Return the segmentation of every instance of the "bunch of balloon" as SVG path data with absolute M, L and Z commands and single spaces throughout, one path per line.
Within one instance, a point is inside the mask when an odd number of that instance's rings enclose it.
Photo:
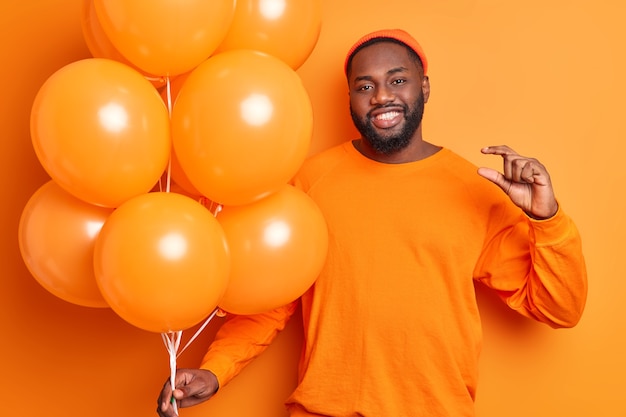
M 81 305 L 110 307 L 123 319 L 145 330 L 166 334 L 171 363 L 176 357 L 170 349 L 183 330 L 199 322 L 215 309 L 228 281 L 230 258 L 223 231 L 214 216 L 197 201 L 184 195 L 167 192 L 151 192 L 170 167 L 172 143 L 170 129 L 171 108 L 165 105 L 156 87 L 193 69 L 213 54 L 225 36 L 235 12 L 235 0 L 193 0 L 184 2 L 127 0 L 90 0 L 83 3 L 82 26 L 85 40 L 94 57 L 71 63 L 54 73 L 40 88 L 31 109 L 31 136 L 35 153 L 52 181 L 34 194 L 23 211 L 19 234 L 23 258 L 37 280 L 54 294 Z M 62 225 L 72 233 L 53 233 Z
M 31 135 L 36 154 L 55 184 L 74 197 L 90 205 L 111 209 L 110 218 L 101 223 L 92 243 L 92 263 L 97 264 L 92 274 L 106 304 L 127 321 L 147 330 L 159 332 L 179 331 L 194 324 L 207 315 L 211 302 L 224 292 L 226 265 L 229 261 L 221 228 L 214 218 L 206 219 L 207 213 L 199 203 L 190 198 L 181 203 L 178 196 L 155 196 L 154 187 L 171 168 L 170 108 L 164 104 L 156 88 L 162 80 L 167 81 L 193 69 L 212 54 L 225 36 L 235 12 L 235 0 L 173 2 L 164 0 L 151 2 L 149 8 L 144 1 L 100 0 L 85 0 L 82 5 L 82 28 L 86 43 L 94 57 L 69 64 L 52 75 L 41 88 L 34 102 L 31 114 Z M 122 253 L 111 248 L 111 242 L 132 241 L 135 231 L 118 219 L 126 213 L 147 208 L 154 214 L 142 213 L 141 219 L 152 223 L 162 234 L 142 237 L 153 239 L 144 252 L 136 251 L 138 263 L 122 257 Z M 176 308 L 160 302 L 164 298 L 177 299 L 176 294 L 203 294 L 203 302 L 179 301 Z M 185 256 L 173 256 L 158 245 L 163 241 L 171 242 L 170 236 L 177 236 Z M 139 288 L 144 284 L 153 286 L 153 301 L 162 308 L 158 314 L 141 302 L 150 292 Z M 204 260 L 213 258 L 199 254 L 200 248 L 216 251 L 213 269 L 204 268 Z M 31 216 L 24 215 L 24 231 L 30 230 Z M 191 232 L 202 231 L 213 240 L 201 239 Z M 168 223 L 157 216 L 159 212 L 170 212 Z M 150 269 L 149 265 L 159 265 L 168 262 L 171 268 Z M 194 229 L 188 229 L 185 222 L 191 218 L 197 222 Z M 198 273 L 188 274 L 189 264 L 197 266 Z M 215 282 L 207 287 L 207 276 Z M 24 253 L 28 252 L 28 243 L 24 242 Z M 97 262 L 104 258 L 108 260 L 104 265 Z M 119 233 L 125 239 L 114 240 Z M 136 200 L 144 203 L 138 209 Z M 151 252 L 148 247 L 161 248 Z M 124 282 L 114 282 L 121 276 Z
M 86 44 L 94 57 L 63 66 L 45 82 L 36 96 L 31 113 L 31 136 L 36 155 L 53 181 L 34 194 L 22 216 L 20 243 L 27 264 L 46 257 L 35 252 L 49 251 L 47 265 L 68 262 L 68 252 L 57 253 L 46 246 L 85 246 L 84 259 L 90 258 L 99 295 L 75 282 L 68 285 L 41 265 L 28 265 L 40 282 L 55 294 L 85 305 L 109 305 L 121 318 L 142 329 L 161 333 L 168 348 L 173 381 L 180 334 L 223 303 L 228 309 L 246 314 L 271 308 L 295 299 L 310 286 L 321 267 L 327 244 L 326 226 L 320 212 L 308 196 L 287 184 L 307 157 L 314 119 L 309 98 L 296 71 L 312 52 L 321 30 L 320 0 L 190 0 L 186 2 L 129 0 L 84 0 L 81 24 Z M 90 235 L 73 234 L 73 242 L 36 240 L 36 231 L 44 232 L 43 222 L 62 224 L 54 219 L 75 218 L 74 229 L 90 224 Z M 252 272 L 240 266 L 256 264 L 257 283 L 237 278 Z M 184 193 L 171 192 L 169 180 L 173 177 Z M 154 192 L 166 173 L 166 192 Z M 262 302 L 253 294 L 264 283 Z M 202 202 L 209 201 L 218 209 L 206 211 Z M 255 239 L 253 252 L 243 242 Z M 69 295 L 71 285 L 84 294 Z M 247 224 L 243 232 L 235 224 Z

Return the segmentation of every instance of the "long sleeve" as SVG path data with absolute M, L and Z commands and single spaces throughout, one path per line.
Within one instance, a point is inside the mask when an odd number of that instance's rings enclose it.
M 217 376 L 221 388 L 233 378 L 251 361 L 265 350 L 276 336 L 285 326 L 297 307 L 298 300 L 290 304 L 265 313 L 245 316 L 230 316 L 218 331 L 214 340 L 203 358 L 201 368 L 209 370 Z
M 521 314 L 535 319 L 556 328 L 563 327 L 571 327 L 577 324 L 583 312 L 587 295 L 587 276 L 580 235 L 574 223 L 560 208 L 556 215 L 551 219 L 539 221 L 524 217 L 513 226 L 502 230 L 486 244 L 474 273 L 476 279 L 497 291 L 507 305 Z

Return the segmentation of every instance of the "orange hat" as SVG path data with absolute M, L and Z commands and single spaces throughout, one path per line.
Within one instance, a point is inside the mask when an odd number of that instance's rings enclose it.
M 427 73 L 428 63 L 422 47 L 412 36 L 405 31 L 400 29 L 387 29 L 385 30 L 381 30 L 370 33 L 360 38 L 350 49 L 347 54 L 344 65 L 344 73 L 347 75 L 348 66 L 353 56 L 362 45 L 367 42 L 374 39 L 392 39 L 400 42 L 415 52 L 420 57 L 425 75 Z

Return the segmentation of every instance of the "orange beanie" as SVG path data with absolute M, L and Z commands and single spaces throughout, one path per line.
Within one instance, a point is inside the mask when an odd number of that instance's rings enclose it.
M 405 31 L 400 29 L 384 29 L 386 30 L 381 30 L 370 33 L 362 37 L 351 47 L 346 56 L 344 67 L 345 74 L 347 75 L 348 66 L 353 56 L 362 45 L 367 42 L 374 39 L 393 39 L 402 43 L 415 52 L 419 57 L 421 61 L 424 73 L 426 75 L 428 67 L 428 63 L 422 47 L 412 36 Z

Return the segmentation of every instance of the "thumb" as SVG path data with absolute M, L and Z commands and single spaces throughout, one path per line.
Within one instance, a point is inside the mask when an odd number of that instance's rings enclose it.
M 478 169 L 478 174 L 483 177 L 497 185 L 504 191 L 508 194 L 511 185 L 511 181 L 507 180 L 501 173 L 496 170 L 489 168 L 482 167 Z
M 180 400 L 190 395 L 186 389 L 181 387 L 173 390 L 172 395 L 175 399 Z

